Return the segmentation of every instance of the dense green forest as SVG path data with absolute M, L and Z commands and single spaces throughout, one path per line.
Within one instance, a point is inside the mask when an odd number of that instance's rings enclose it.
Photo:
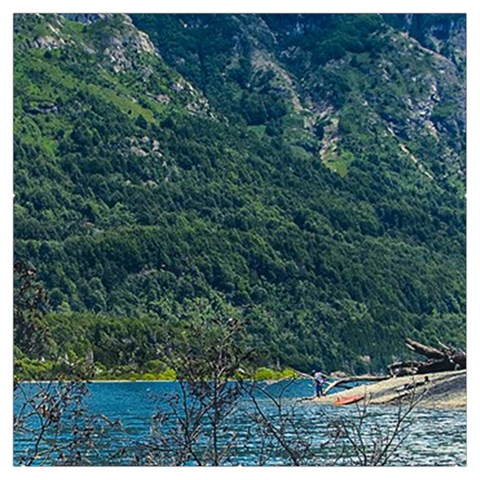
M 99 376 L 162 371 L 164 338 L 169 330 L 202 317 L 234 316 L 242 319 L 255 346 L 257 366 L 375 372 L 402 355 L 402 338 L 407 335 L 432 343 L 465 344 L 465 17 L 460 15 L 139 15 L 32 15 L 15 16 L 14 176 L 15 190 L 14 218 L 15 258 L 36 269 L 36 281 L 49 294 L 43 317 L 49 336 L 42 349 L 27 349 L 28 341 L 16 338 L 16 372 L 28 378 L 44 376 L 57 360 L 94 362 Z

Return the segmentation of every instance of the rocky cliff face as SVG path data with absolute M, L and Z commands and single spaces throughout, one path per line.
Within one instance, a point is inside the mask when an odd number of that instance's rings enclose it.
M 388 23 L 400 30 L 407 33 L 421 43 L 424 47 L 434 51 L 450 59 L 463 68 L 465 67 L 466 55 L 466 19 L 465 15 L 457 14 L 431 14 L 427 15 L 411 14 L 392 14 L 383 16 Z
M 62 17 L 66 18 L 73 21 L 88 25 L 97 21 L 105 19 L 107 15 L 103 14 L 93 14 L 83 13 L 80 13 L 76 14 L 62 14 Z

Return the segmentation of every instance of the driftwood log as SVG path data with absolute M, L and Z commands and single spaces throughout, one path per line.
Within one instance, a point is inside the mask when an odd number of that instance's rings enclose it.
M 388 366 L 391 376 L 400 376 L 448 371 L 466 369 L 466 353 L 448 346 L 444 345 L 439 349 L 428 346 L 407 337 L 405 341 L 407 348 L 413 352 L 423 356 L 428 360 L 420 361 L 413 361 L 397 362 Z
M 359 376 L 349 377 L 339 379 L 335 381 L 328 385 L 324 392 L 324 395 L 327 395 L 333 388 L 342 386 L 349 383 L 356 382 L 376 382 L 385 380 L 391 377 L 387 376 L 364 375 Z

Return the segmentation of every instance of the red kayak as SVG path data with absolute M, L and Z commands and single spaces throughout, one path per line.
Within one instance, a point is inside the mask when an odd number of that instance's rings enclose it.
M 350 396 L 338 397 L 334 402 L 335 405 L 346 405 L 350 404 L 355 403 L 363 399 L 364 399 L 365 395 L 354 395 Z

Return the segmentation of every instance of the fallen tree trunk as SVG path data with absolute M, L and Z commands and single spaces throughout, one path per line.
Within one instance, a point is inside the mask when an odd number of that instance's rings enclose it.
M 466 368 L 466 353 L 462 351 L 458 351 L 450 347 L 443 345 L 441 350 L 420 343 L 409 338 L 405 340 L 407 348 L 416 353 L 425 356 L 429 360 L 423 361 L 413 361 L 397 362 L 388 366 L 391 376 L 401 376 L 448 371 L 460 370 Z
M 458 352 L 451 356 L 454 363 L 459 366 L 460 369 L 466 369 L 466 365 L 467 361 L 466 354 L 465 352 Z
M 404 362 L 397 362 L 392 364 L 388 366 L 390 376 L 398 377 L 399 376 L 413 375 L 418 372 L 419 362 L 415 361 L 406 361 Z
M 407 347 L 408 348 L 413 351 L 428 358 L 441 359 L 445 358 L 445 352 L 426 345 L 420 343 L 409 338 L 406 338 L 405 342 Z
M 390 376 L 363 375 L 362 375 L 361 376 L 357 376 L 344 378 L 337 380 L 332 383 L 325 389 L 324 394 L 325 395 L 334 388 L 342 385 L 347 383 L 363 381 L 361 382 L 376 382 L 388 379 Z

